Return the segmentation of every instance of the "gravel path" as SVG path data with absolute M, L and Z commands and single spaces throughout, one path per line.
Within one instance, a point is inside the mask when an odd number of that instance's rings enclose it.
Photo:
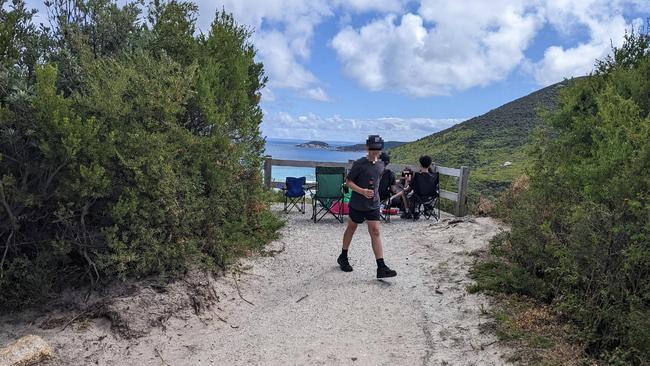
M 376 266 L 365 224 L 359 227 L 349 252 L 354 272 L 346 273 L 339 270 L 336 262 L 345 225 L 328 218 L 315 225 L 309 218 L 309 214 L 289 213 L 281 238 L 266 249 L 273 255 L 256 255 L 242 260 L 238 271 L 217 279 L 215 285 L 220 301 L 200 316 L 190 314 L 175 316 L 142 338 L 124 340 L 112 334 L 106 321 L 96 320 L 84 327 L 70 327 L 65 331 L 36 331 L 54 346 L 58 357 L 47 364 L 154 365 L 501 365 L 507 362 L 500 356 L 506 352 L 494 343 L 494 337 L 480 332 L 479 325 L 490 320 L 481 312 L 489 306 L 486 297 L 467 294 L 465 289 L 471 282 L 466 275 L 473 258 L 469 253 L 485 247 L 489 239 L 504 229 L 490 218 L 467 219 L 459 223 L 449 224 L 452 217 L 444 215 L 440 222 L 422 220 L 415 222 L 397 219 L 381 226 L 386 263 L 398 272 L 398 277 L 380 281 L 375 278 Z

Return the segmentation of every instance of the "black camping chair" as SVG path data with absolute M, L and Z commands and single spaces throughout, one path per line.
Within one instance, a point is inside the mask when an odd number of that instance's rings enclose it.
M 298 211 L 304 214 L 305 212 L 305 193 L 304 186 L 306 182 L 306 178 L 304 177 L 297 178 L 293 177 L 287 177 L 285 183 L 285 195 L 284 212 L 287 213 L 291 211 L 291 209 L 295 207 Z
M 344 196 L 342 191 L 345 175 L 345 167 L 327 167 L 317 166 L 315 170 L 316 176 L 317 188 L 316 192 L 312 197 L 312 206 L 313 204 L 312 218 L 314 222 L 318 222 L 329 213 L 336 218 L 339 222 L 343 223 L 342 212 L 343 212 L 342 205 Z M 335 213 L 331 208 L 338 202 L 339 210 Z
M 439 194 L 440 190 L 439 185 L 439 173 L 435 172 L 431 173 L 432 172 L 426 173 L 418 172 L 413 176 L 413 180 L 411 184 L 413 191 L 410 197 L 411 203 L 411 213 L 414 220 L 418 219 L 420 216 L 424 216 L 427 220 L 433 217 L 437 222 L 440 217 L 440 205 Z

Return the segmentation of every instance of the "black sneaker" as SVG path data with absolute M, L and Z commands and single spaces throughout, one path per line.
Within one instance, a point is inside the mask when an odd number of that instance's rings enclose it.
M 343 256 L 344 255 L 340 255 L 337 260 L 337 262 L 339 265 L 342 271 L 346 272 L 350 272 L 353 271 L 353 267 L 349 264 L 348 258 Z
M 378 267 L 377 270 L 377 278 L 383 278 L 394 277 L 397 275 L 396 271 L 393 270 L 386 266 L 382 267 Z

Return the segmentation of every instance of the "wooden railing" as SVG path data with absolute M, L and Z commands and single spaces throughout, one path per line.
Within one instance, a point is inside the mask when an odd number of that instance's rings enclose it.
M 459 169 L 435 165 L 432 165 L 433 170 L 440 174 L 457 178 L 458 189 L 457 192 L 453 192 L 441 189 L 440 193 L 440 197 L 455 202 L 454 214 L 459 217 L 467 215 L 467 197 L 470 171 L 468 167 L 463 166 Z M 348 171 L 355 160 L 350 160 L 346 163 L 338 162 L 303 161 L 299 160 L 292 160 L 274 159 L 270 156 L 266 156 L 264 163 L 264 183 L 267 188 L 271 188 L 272 178 L 272 166 L 304 167 L 315 168 L 316 166 L 337 167 L 343 167 Z M 390 163 L 391 170 L 398 172 L 410 166 L 413 170 L 418 170 L 419 164 L 396 164 Z

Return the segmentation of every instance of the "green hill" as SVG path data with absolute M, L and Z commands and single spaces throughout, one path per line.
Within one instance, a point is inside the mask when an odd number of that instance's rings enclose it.
M 525 151 L 530 144 L 530 134 L 537 127 L 542 125 L 542 120 L 539 116 L 540 109 L 554 110 L 555 108 L 559 89 L 566 85 L 566 81 L 539 90 L 481 115 L 434 134 L 392 149 L 391 156 L 394 162 L 410 163 L 416 162 L 420 155 L 428 153 L 436 164 L 451 167 L 467 166 L 471 168 L 470 183 L 470 194 L 475 197 L 479 193 L 493 199 L 517 177 L 523 173 L 529 162 Z

